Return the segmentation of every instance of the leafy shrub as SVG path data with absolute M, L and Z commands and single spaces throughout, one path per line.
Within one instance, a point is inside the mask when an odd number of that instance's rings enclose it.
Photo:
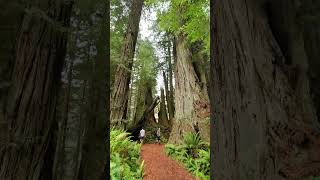
M 111 153 L 110 161 L 110 168 L 111 172 L 110 175 L 112 180 L 132 179 L 141 180 L 143 176 L 143 165 L 144 163 L 140 161 L 139 155 L 140 153 L 141 145 L 130 140 L 129 134 L 122 130 L 113 129 L 110 133 L 110 155 Z
M 205 180 L 210 179 L 210 155 L 209 151 L 210 149 L 209 143 L 201 141 L 201 140 L 198 134 L 188 134 L 184 136 L 183 144 L 181 145 L 166 144 L 165 149 L 166 154 L 176 160 L 182 163 L 188 170 L 189 171 L 197 177 Z

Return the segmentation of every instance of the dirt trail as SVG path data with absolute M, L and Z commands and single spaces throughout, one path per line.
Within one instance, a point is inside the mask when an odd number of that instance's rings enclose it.
M 174 160 L 167 156 L 164 151 L 164 145 L 152 144 L 144 144 L 142 147 L 141 152 L 141 156 L 144 161 L 144 180 L 197 180 L 191 174 Z

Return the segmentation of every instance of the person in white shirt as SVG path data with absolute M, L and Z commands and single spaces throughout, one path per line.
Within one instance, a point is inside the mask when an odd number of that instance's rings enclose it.
M 143 142 L 145 135 L 145 130 L 142 128 L 140 131 L 140 135 L 139 136 L 141 144 L 142 142 L 143 144 Z
M 157 130 L 156 134 L 157 138 L 157 143 L 160 144 L 160 126 Z

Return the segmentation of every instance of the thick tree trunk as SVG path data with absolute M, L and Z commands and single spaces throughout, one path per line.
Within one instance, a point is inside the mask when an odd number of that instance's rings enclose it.
M 18 5 L 16 0 L 6 1 L 0 1 L 0 6 L 3 9 L 0 15 L 0 23 L 1 21 L 0 30 L 0 43 L 1 41 L 0 48 L 0 147 L 4 146 L 8 141 L 8 123 L 6 119 L 5 119 L 7 99 L 8 91 L 10 87 L 11 79 L 11 75 L 13 68 L 14 62 L 13 53 L 14 45 L 17 33 L 19 29 L 19 25 L 21 22 L 21 15 L 23 15 L 23 8 Z M 13 8 L 16 11 L 12 11 Z
M 126 109 L 125 105 L 127 105 L 126 101 L 128 100 L 129 83 L 130 83 L 133 60 L 135 49 L 139 28 L 139 24 L 144 0 L 136 0 L 132 2 L 131 11 L 129 15 L 127 30 L 124 40 L 124 43 L 122 48 L 121 61 L 117 69 L 115 77 L 116 78 L 114 84 L 111 96 L 111 112 L 110 117 L 112 122 L 120 122 L 126 115 Z
M 245 1 L 231 0 L 214 1 L 212 12 L 214 17 L 212 21 L 214 48 L 211 52 L 214 56 L 211 65 L 212 72 L 211 77 L 212 82 L 210 93 L 212 105 L 213 128 L 212 137 L 212 165 L 213 177 L 217 179 L 232 180 L 237 179 L 241 180 L 258 179 L 264 180 L 283 179 L 303 179 L 304 177 L 320 175 L 320 139 L 317 113 L 320 107 L 315 102 L 319 96 L 312 88 L 315 82 L 319 83 L 319 76 L 314 74 L 316 78 L 309 77 L 307 72 L 312 73 L 315 69 L 319 69 L 319 63 L 312 64 L 315 60 L 311 54 L 319 51 L 319 46 L 305 36 L 319 37 L 319 32 L 304 34 L 302 30 L 310 31 L 314 28 L 319 28 L 319 21 L 310 27 L 298 25 L 296 17 L 305 4 L 312 1 L 301 1 L 300 5 L 288 0 L 270 1 L 264 5 L 263 1 L 249 0 Z M 310 93 L 314 97 L 313 102 Z M 316 49 L 311 50 L 310 46 Z
M 84 143 L 83 141 L 82 149 L 79 179 L 87 180 L 88 179 L 100 179 L 101 176 L 108 176 L 105 174 L 105 169 L 109 163 L 106 162 L 107 154 L 106 150 L 109 145 L 107 129 L 108 129 L 108 113 L 109 105 L 108 101 L 109 87 L 109 74 L 108 70 L 109 62 L 109 44 L 108 40 L 109 32 L 109 1 L 103 3 L 103 9 L 100 29 L 99 30 L 99 38 L 96 45 L 97 49 L 97 55 L 93 63 L 93 70 L 91 78 L 91 86 L 88 90 L 89 97 L 89 101 L 87 105 L 87 113 L 84 120 L 85 122 Z
M 6 119 L 9 124 L 9 135 L 8 143 L 0 148 L 0 179 L 52 179 L 52 166 L 54 157 L 54 127 L 56 123 L 54 118 L 57 95 L 62 67 L 65 55 L 67 35 L 65 28 L 69 26 L 70 11 L 72 6 L 71 2 L 64 2 L 56 1 L 56 4 L 50 1 L 46 1 L 38 4 L 34 3 L 32 9 L 27 9 L 23 19 L 22 24 L 17 37 L 17 41 L 15 47 L 15 62 L 13 71 L 9 96 L 10 101 L 8 101 Z M 51 10 L 45 12 L 41 9 Z
M 85 130 L 84 123 L 85 125 L 82 111 L 80 111 L 79 116 L 79 127 L 77 133 L 78 139 L 77 137 L 76 155 L 76 162 L 74 166 L 74 169 L 73 180 L 77 180 L 81 178 L 79 178 L 80 171 L 79 173 L 82 160 L 83 145 L 85 141 L 84 140 Z M 87 82 L 85 81 L 84 80 L 83 85 L 82 95 L 80 109 L 84 109 L 85 105 L 85 99 Z
M 65 155 L 66 157 L 66 150 L 65 145 L 66 147 L 67 130 L 69 113 L 69 109 L 71 101 L 71 97 L 72 77 L 73 68 L 74 62 L 73 64 L 74 57 L 71 57 L 70 59 L 67 78 L 68 79 L 65 91 L 63 110 L 62 114 L 62 118 L 60 122 L 58 122 L 59 126 L 59 131 L 57 137 L 57 146 L 55 155 L 55 159 L 53 169 L 54 174 L 53 175 L 53 179 L 58 180 L 62 179 L 66 167 L 65 166 L 66 161 Z
M 183 35 L 179 35 L 176 39 L 176 52 L 177 58 L 175 66 L 175 116 L 171 133 L 169 140 L 169 143 L 179 143 L 183 140 L 183 135 L 188 132 L 193 132 L 199 127 L 195 127 L 199 124 L 200 136 L 205 140 L 209 141 L 210 131 L 209 124 L 205 122 L 206 120 L 202 118 L 197 117 L 197 114 L 195 106 L 196 102 L 208 102 L 208 95 L 204 92 L 203 92 L 195 71 L 194 67 L 192 63 L 192 55 L 190 50 L 186 43 L 186 39 Z

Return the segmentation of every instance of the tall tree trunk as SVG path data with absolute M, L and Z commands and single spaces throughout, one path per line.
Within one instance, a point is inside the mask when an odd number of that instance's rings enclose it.
M 173 118 L 173 108 L 171 103 L 172 103 L 170 96 L 171 92 L 169 90 L 168 79 L 164 71 L 163 72 L 163 76 L 165 88 L 165 95 L 163 95 L 166 101 L 165 107 L 167 107 L 168 111 L 166 109 L 166 113 L 168 113 L 170 122 Z
M 124 123 L 125 128 L 124 128 L 125 130 L 130 120 L 134 119 L 132 117 L 134 116 L 131 114 L 133 114 L 132 110 L 131 106 L 132 108 L 133 94 L 133 85 L 132 83 L 134 78 L 135 77 L 131 76 L 131 87 L 129 89 L 128 103 L 127 110 L 127 117 L 125 122 Z
M 169 41 L 168 44 L 168 51 L 169 55 L 168 60 L 169 70 L 168 68 L 169 74 L 168 73 L 169 79 L 169 86 L 170 88 L 169 93 L 170 91 L 169 95 L 170 103 L 171 104 L 169 108 L 170 119 L 173 119 L 174 117 L 175 110 L 174 103 L 174 93 L 173 76 L 173 69 L 171 50 L 171 41 Z
M 65 89 L 64 104 L 61 122 L 58 122 L 59 126 L 59 130 L 57 138 L 57 145 L 54 164 L 53 169 L 54 174 L 53 175 L 53 179 L 59 180 L 62 179 L 64 172 L 65 168 L 65 155 L 66 151 L 65 147 L 66 141 L 67 131 L 69 112 L 69 110 L 71 98 L 71 94 L 72 80 L 73 64 L 74 57 L 70 57 L 69 64 L 67 79 L 68 79 L 67 84 L 66 91 Z
M 1 146 L 0 153 L 0 179 L 52 179 L 52 169 L 55 141 L 53 136 L 56 124 L 54 116 L 55 112 L 55 108 L 61 72 L 66 50 L 67 32 L 64 30 L 69 26 L 69 22 L 72 3 L 68 1 L 64 2 L 58 1 L 45 1 L 40 3 L 29 3 L 34 8 L 26 10 L 17 38 L 14 54 L 15 62 L 13 71 L 9 96 L 10 101 L 8 102 L 6 119 L 9 124 L 9 142 L 5 146 Z
M 174 97 L 173 92 L 174 94 L 173 81 L 173 75 L 172 64 L 171 59 L 172 61 L 171 52 L 171 41 L 168 41 L 167 47 L 168 59 L 167 57 L 168 69 L 168 78 L 165 77 L 165 72 L 163 72 L 166 94 L 167 104 L 169 117 L 170 121 L 174 118 Z
M 80 169 L 82 159 L 82 155 L 83 149 L 82 149 L 84 142 L 84 136 L 86 131 L 85 131 L 83 114 L 82 111 L 80 111 L 79 116 L 79 126 L 77 134 L 78 136 L 77 147 L 76 154 L 77 160 L 74 167 L 74 171 L 73 180 L 77 180 L 79 179 Z M 87 83 L 85 80 L 83 83 L 82 97 L 81 100 L 80 110 L 84 109 L 85 105 L 85 99 Z
M 89 101 L 87 105 L 88 109 L 85 119 L 85 128 L 86 130 L 84 136 L 85 139 L 83 143 L 82 150 L 79 178 L 84 180 L 91 179 L 100 179 L 101 176 L 106 176 L 105 171 L 109 163 L 106 162 L 107 154 L 107 148 L 109 145 L 107 129 L 108 129 L 108 113 L 109 105 L 108 100 L 109 88 L 109 74 L 108 70 L 109 60 L 109 45 L 108 39 L 110 31 L 109 30 L 109 1 L 103 3 L 102 21 L 99 33 L 99 39 L 97 43 L 97 56 L 93 64 L 93 70 L 91 78 L 91 86 L 88 90 L 89 97 Z
M 183 138 L 183 135 L 188 132 L 194 132 L 198 128 L 196 124 L 201 124 L 200 130 L 200 134 L 203 139 L 209 141 L 210 133 L 210 129 L 208 125 L 203 118 L 199 118 L 196 111 L 195 104 L 199 102 L 208 102 L 208 95 L 204 92 L 203 92 L 192 63 L 192 55 L 186 41 L 186 37 L 181 34 L 176 37 L 176 52 L 177 58 L 175 66 L 175 117 L 173 123 L 171 134 L 169 139 L 169 143 L 180 143 Z
M 168 127 L 169 125 L 169 123 L 167 113 L 166 104 L 165 100 L 164 89 L 162 88 L 161 87 L 160 103 L 160 108 L 158 114 L 158 124 L 162 125 L 163 126 Z
M 115 77 L 116 78 L 114 84 L 111 96 L 111 112 L 110 117 L 112 122 L 120 122 L 126 115 L 126 107 L 123 105 L 127 105 L 126 100 L 127 102 L 128 97 L 129 83 L 130 83 L 133 60 L 135 49 L 139 28 L 139 24 L 144 0 L 136 0 L 132 2 L 131 10 L 129 15 L 127 29 L 122 49 L 121 60 L 120 64 L 118 65 Z
M 311 64 L 317 61 L 311 54 L 319 52 L 319 30 L 319 19 L 312 23 L 298 24 L 297 18 L 308 2 L 319 9 L 320 3 L 309 1 L 301 1 L 299 5 L 290 0 L 269 1 L 265 3 L 261 1 L 249 0 L 245 1 L 231 0 L 221 0 L 212 2 L 213 24 L 211 26 L 213 30 L 214 47 L 211 52 L 214 56 L 211 62 L 211 86 L 210 95 L 212 102 L 213 131 L 212 138 L 212 169 L 214 178 L 228 180 L 237 179 L 241 180 L 256 179 L 266 180 L 277 179 L 303 179 L 304 177 L 320 175 L 320 135 L 317 113 L 320 107 L 315 103 L 319 96 L 312 87 L 314 83 L 319 84 L 319 75 L 311 73 L 320 68 L 319 63 Z M 311 41 L 310 36 L 316 39 Z M 312 78 L 309 73 L 317 78 Z
M 13 68 L 14 62 L 13 52 L 16 36 L 19 29 L 19 26 L 21 22 L 21 15 L 23 15 L 23 7 L 18 4 L 17 0 L 8 1 L 2 0 L 0 3 L 0 7 L 2 7 L 2 10 L 0 14 L 0 23 L 1 21 L 0 30 L 0 43 L 1 41 L 0 48 L 0 147 L 4 146 L 8 141 L 8 126 L 9 124 L 5 118 L 6 106 L 8 98 L 7 97 L 11 82 L 11 76 Z M 13 8 L 16 11 L 12 11 Z

